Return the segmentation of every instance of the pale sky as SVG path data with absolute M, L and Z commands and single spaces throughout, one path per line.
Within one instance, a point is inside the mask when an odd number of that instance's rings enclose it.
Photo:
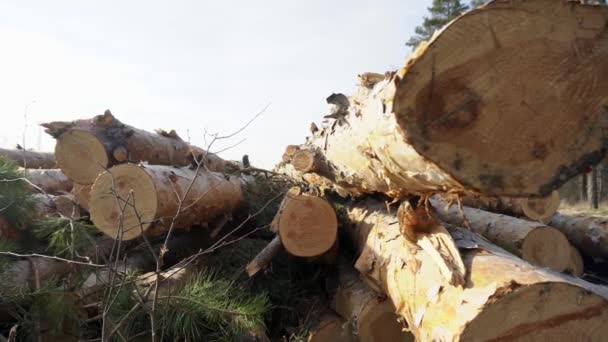
M 12 147 L 21 142 L 26 123 L 24 116 L 27 107 L 26 147 L 52 151 L 55 143 L 37 125 L 42 122 L 88 118 L 109 108 L 120 121 L 144 129 L 175 129 L 185 140 L 189 136 L 194 144 L 204 147 L 204 130 L 226 134 L 239 128 L 269 103 L 267 111 L 241 134 L 216 146 L 215 150 L 225 148 L 245 138 L 243 143 L 222 153 L 223 158 L 240 160 L 247 153 L 254 165 L 270 168 L 279 161 L 286 145 L 303 143 L 311 122 L 319 122 L 328 109 L 324 99 L 333 92 L 351 93 L 355 88 L 357 74 L 368 71 L 381 72 L 400 67 L 410 50 L 405 43 L 422 20 L 430 0 L 364 0 L 176 1 L 16 1 L 0 0 L 0 147 Z

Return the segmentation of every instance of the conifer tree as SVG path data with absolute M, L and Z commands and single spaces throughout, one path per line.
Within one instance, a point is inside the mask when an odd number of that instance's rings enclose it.
M 459 0 L 433 0 L 432 6 L 428 8 L 430 16 L 424 18 L 423 24 L 415 28 L 415 35 L 405 44 L 414 47 L 418 45 L 421 42 L 429 39 L 436 30 L 439 29 L 449 22 L 463 13 L 469 8 Z

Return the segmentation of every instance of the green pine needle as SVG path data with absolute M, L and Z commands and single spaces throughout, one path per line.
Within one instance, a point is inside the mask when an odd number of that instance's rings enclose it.
M 100 235 L 96 227 L 81 219 L 73 220 L 63 217 L 50 217 L 36 221 L 33 228 L 33 231 L 36 237 L 47 242 L 48 246 L 47 251 L 56 256 L 65 257 L 72 257 L 94 243 L 94 235 Z
M 221 279 L 216 272 L 204 271 L 192 277 L 182 289 L 161 299 L 161 315 L 161 324 L 165 332 L 174 339 L 182 339 L 193 341 L 212 338 L 218 340 L 264 330 L 264 316 L 269 309 L 270 304 L 266 294 L 253 295 L 234 282 Z
M 13 162 L 0 156 L 0 215 L 17 228 L 23 228 L 31 222 L 33 213 L 37 203 L 35 198 L 29 189 L 28 183 L 24 180 L 20 180 L 24 175 Z

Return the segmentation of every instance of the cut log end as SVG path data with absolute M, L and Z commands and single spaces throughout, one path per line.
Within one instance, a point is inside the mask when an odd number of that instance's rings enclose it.
M 358 335 L 362 341 L 372 341 L 376 342 L 389 341 L 401 342 L 414 341 L 413 335 L 404 332 L 403 324 L 398 321 L 399 316 L 395 313 L 395 309 L 390 301 L 385 301 L 381 304 L 371 306 L 368 310 L 364 310 L 359 318 Z
M 568 241 L 562 233 L 556 229 L 552 227 L 545 226 L 534 229 L 530 233 L 526 235 L 525 239 L 521 248 L 522 253 L 521 257 L 525 260 L 533 264 L 560 272 L 565 271 L 571 263 L 570 245 Z
M 343 318 L 331 313 L 325 313 L 320 317 L 317 325 L 311 329 L 307 341 L 310 342 L 326 342 L 330 341 L 334 342 L 355 342 L 356 338 L 349 333 L 345 327 L 347 323 Z
M 577 340 L 592 341 L 604 341 L 606 332 L 605 323 L 608 318 L 608 302 L 598 295 L 586 292 L 579 287 L 563 283 L 542 283 L 517 289 L 517 285 L 510 289 L 513 293 L 498 300 L 484 309 L 481 313 L 467 328 L 462 336 L 461 340 L 500 341 L 526 340 L 531 341 L 548 341 L 552 340 L 573 341 Z M 513 313 L 505 321 L 505 312 Z M 525 303 L 535 305 L 521 305 Z
M 428 44 L 427 53 L 418 54 L 391 80 L 397 89 L 392 100 L 393 110 L 408 142 L 419 151 L 462 184 L 488 195 L 522 196 L 547 195 L 574 175 L 583 167 L 597 163 L 603 158 L 608 114 L 605 94 L 608 90 L 608 79 L 597 76 L 608 74 L 608 41 L 603 34 L 608 16 L 608 8 L 581 5 L 568 1 L 539 0 L 516 2 L 492 1 L 481 10 L 471 11 L 455 20 Z M 492 22 L 492 30 L 481 30 L 488 22 Z M 441 55 L 458 57 L 437 61 Z M 528 94 L 534 88 L 534 97 Z M 511 14 L 504 17 L 505 10 Z
M 317 154 L 311 151 L 304 150 L 300 150 L 295 152 L 291 158 L 291 163 L 297 171 L 305 173 L 318 171 L 319 167 L 318 156 Z
M 546 223 L 557 211 L 560 205 L 560 196 L 558 191 L 553 191 L 550 196 L 539 198 L 529 198 L 520 200 L 521 209 L 526 217 L 532 220 L 539 221 Z
M 87 185 L 93 183 L 99 174 L 103 172 L 109 165 L 109 160 L 108 155 L 104 146 L 95 135 L 83 130 L 73 129 L 61 135 L 57 140 L 55 151 L 58 165 L 70 179 L 77 183 Z
M 111 237 L 117 237 L 123 240 L 129 240 L 139 236 L 150 227 L 156 215 L 158 204 L 155 184 L 148 174 L 139 166 L 130 164 L 122 164 L 111 169 L 111 173 L 105 172 L 98 177 L 90 192 L 90 209 L 91 219 L 100 230 Z M 125 212 L 120 212 L 123 207 Z M 114 188 L 115 194 L 111 193 Z M 121 213 L 123 217 L 121 223 Z
M 573 246 L 571 244 L 570 249 L 570 264 L 565 271 L 577 277 L 581 277 L 584 273 L 584 262 L 581 255 L 577 249 Z
M 282 210 L 278 214 L 279 215 L 277 222 L 279 235 L 283 245 L 288 252 L 293 255 L 303 257 L 309 257 L 321 255 L 330 249 L 335 243 L 337 236 L 337 218 L 334 208 L 325 199 L 318 197 L 305 194 L 296 195 L 292 192 L 289 192 L 283 204 Z

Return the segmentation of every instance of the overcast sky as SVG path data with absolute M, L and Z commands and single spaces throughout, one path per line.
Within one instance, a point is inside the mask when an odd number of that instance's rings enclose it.
M 410 49 L 404 45 L 422 19 L 431 0 L 363 0 L 179 1 L 16 1 L 0 0 L 0 146 L 12 147 L 21 142 L 27 119 L 26 147 L 52 151 L 55 142 L 37 126 L 41 122 L 92 117 L 108 108 L 123 122 L 145 129 L 174 129 L 183 137 L 202 147 L 204 130 L 225 134 L 237 129 L 269 103 L 267 111 L 240 135 L 217 146 L 219 150 L 246 138 L 245 143 L 221 153 L 225 158 L 238 159 L 247 153 L 255 166 L 271 167 L 279 161 L 286 144 L 303 143 L 311 121 L 318 122 L 327 111 L 325 98 L 333 92 L 350 93 L 355 87 L 357 74 L 368 71 L 382 72 L 400 67 Z

